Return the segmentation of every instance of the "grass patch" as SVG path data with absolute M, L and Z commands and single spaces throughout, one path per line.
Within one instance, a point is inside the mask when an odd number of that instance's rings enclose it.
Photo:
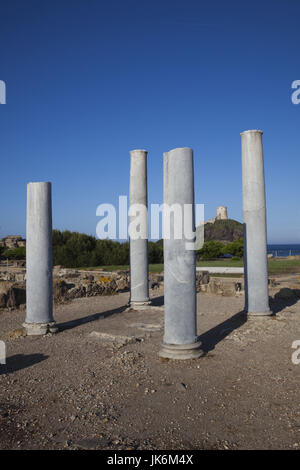
M 105 271 L 109 272 L 118 271 L 124 271 L 129 270 L 129 266 L 127 265 L 111 265 L 105 266 L 101 265 L 103 266 L 84 267 L 80 268 L 75 268 L 77 269 L 87 271 Z
M 268 270 L 269 274 L 283 274 L 296 273 L 300 273 L 300 260 L 292 260 L 285 259 L 281 260 L 269 260 L 268 263 Z
M 278 259 L 272 259 L 268 261 L 268 271 L 269 275 L 282 274 L 300 273 L 300 260 Z M 243 260 L 228 260 L 224 260 L 204 261 L 197 262 L 197 267 L 243 267 L 244 265 Z
M 300 260 L 277 259 L 275 260 L 268 260 L 268 269 L 269 275 L 281 274 L 300 273 Z M 237 260 L 219 259 L 221 260 L 203 261 L 197 262 L 197 267 L 243 267 L 243 260 Z M 129 265 L 110 265 L 108 266 L 101 266 L 91 267 L 77 268 L 79 269 L 89 271 L 98 270 L 111 272 L 116 271 L 129 271 Z M 156 273 L 163 272 L 164 268 L 164 264 L 149 264 L 149 272 Z M 236 274 L 230 275 L 232 274 L 225 275 L 219 275 L 223 277 L 231 276 L 236 277 L 240 277 Z
M 244 267 L 243 260 L 219 259 L 221 260 L 217 260 L 199 261 L 197 263 L 197 267 Z
M 211 273 L 210 276 L 212 278 L 218 277 L 223 278 L 243 278 L 244 276 L 243 274 L 235 273 Z

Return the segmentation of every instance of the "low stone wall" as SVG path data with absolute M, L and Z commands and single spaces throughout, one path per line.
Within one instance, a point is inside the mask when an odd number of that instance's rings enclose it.
M 129 291 L 130 285 L 130 280 L 129 271 L 108 272 L 94 271 L 81 271 L 73 269 L 67 269 L 59 267 L 55 267 L 53 271 L 53 299 L 54 303 L 69 301 L 76 298 L 107 295 L 113 295 L 122 292 Z M 25 307 L 26 301 L 26 274 L 25 270 L 21 271 L 11 270 L 2 270 L 0 273 L 0 308 L 16 308 Z M 149 273 L 149 289 L 157 289 L 161 287 L 164 279 L 163 274 Z M 209 282 L 209 274 L 205 272 L 197 273 L 197 290 L 199 291 L 202 284 Z
M 103 295 L 111 295 L 129 290 L 129 273 L 126 271 L 113 272 L 87 271 L 83 271 L 68 269 L 54 268 L 53 277 L 53 292 L 54 302 L 58 302 L 71 300 L 75 298 Z
M 0 273 L 0 282 L 4 281 L 13 282 L 24 282 L 26 279 L 26 270 L 24 269 L 12 269 L 6 268 L 8 269 L 1 268 Z
M 66 302 L 76 298 L 107 295 L 112 295 L 122 292 L 129 292 L 130 284 L 130 280 L 129 271 L 108 272 L 98 271 L 84 271 L 55 267 L 53 271 L 53 297 L 54 303 Z M 0 309 L 9 308 L 25 308 L 26 302 L 26 275 L 25 270 L 0 270 Z M 211 277 L 207 271 L 200 271 L 196 273 L 196 291 L 202 293 L 226 296 L 235 296 L 244 295 L 244 278 L 239 278 L 235 279 L 231 278 Z M 286 289 L 282 289 L 283 285 L 279 284 L 275 279 L 269 279 L 269 286 L 273 295 L 280 296 L 287 298 L 292 296 L 299 297 L 300 288 L 300 284 L 291 285 Z M 149 273 L 149 286 L 150 290 L 157 289 L 163 286 L 164 280 L 163 273 Z
M 244 280 L 242 279 L 213 278 L 213 277 L 209 279 L 209 283 L 201 285 L 199 291 L 204 293 L 220 295 L 225 296 L 235 296 L 244 295 Z

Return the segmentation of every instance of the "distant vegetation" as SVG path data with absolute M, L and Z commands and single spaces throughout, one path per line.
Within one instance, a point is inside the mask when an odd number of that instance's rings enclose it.
M 53 230 L 53 265 L 60 265 L 71 268 L 99 266 L 120 265 L 129 265 L 129 242 L 121 243 L 117 241 L 107 240 L 99 240 L 92 236 L 76 232 Z M 163 262 L 163 252 L 162 243 L 149 242 L 148 249 L 148 255 L 149 263 L 155 264 Z
M 53 230 L 52 240 L 53 242 L 53 265 L 61 265 L 68 268 L 103 266 L 129 265 L 129 242 L 121 243 L 117 241 L 107 240 L 99 240 L 92 236 L 77 232 Z M 202 249 L 197 251 L 197 258 L 205 260 L 218 258 L 225 254 L 230 254 L 235 257 L 241 258 L 243 255 L 243 241 L 240 239 L 230 243 L 226 244 L 216 241 L 206 241 Z M 148 246 L 148 256 L 149 264 L 163 264 L 163 239 L 156 242 L 149 241 Z M 0 246 L 0 255 L 5 258 L 13 260 L 25 259 L 26 255 L 26 247 L 21 247 L 10 249 Z
M 106 240 L 99 240 L 92 236 L 76 232 L 53 230 L 53 265 L 61 265 L 68 268 L 103 268 L 109 270 L 120 270 L 129 268 L 129 242 L 120 243 L 116 241 Z M 201 250 L 197 250 L 197 266 L 229 266 L 233 267 L 243 266 L 243 239 L 240 238 L 229 243 L 225 244 L 217 240 L 206 241 Z M 163 271 L 163 239 L 156 242 L 149 242 L 148 246 L 149 268 L 149 272 L 159 272 Z M 282 260 L 277 259 L 268 261 L 269 269 L 269 274 L 284 273 L 299 273 L 300 265 L 300 260 Z M 8 249 L 4 246 L 0 246 L 0 255 L 2 258 L 15 259 L 25 259 L 26 253 L 26 247 L 20 247 L 12 249 Z M 229 260 L 222 258 L 225 254 L 230 254 L 234 257 Z
M 197 251 L 197 259 L 205 260 L 216 259 L 222 256 L 229 254 L 239 259 L 243 257 L 243 239 L 239 238 L 231 243 L 225 245 L 219 241 L 215 241 L 213 240 L 204 242 L 202 249 Z
M 26 258 L 26 250 L 25 246 L 9 249 L 6 248 L 2 246 L 0 248 L 0 255 L 8 259 L 17 260 L 21 260 Z
M 53 233 L 53 265 L 60 265 L 71 268 L 83 267 L 129 265 L 129 242 L 121 243 L 117 241 L 107 240 L 99 240 L 92 236 L 75 232 L 54 230 Z M 216 241 L 211 241 L 205 242 L 203 248 L 197 252 L 197 257 L 203 259 L 215 259 L 225 254 L 230 254 L 235 257 L 241 258 L 243 255 L 243 240 L 240 239 L 226 245 Z M 148 241 L 148 256 L 149 264 L 159 264 L 163 263 L 163 239 L 156 242 Z

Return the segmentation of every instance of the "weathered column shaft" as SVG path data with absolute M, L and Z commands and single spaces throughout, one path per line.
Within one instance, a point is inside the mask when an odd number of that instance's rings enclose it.
M 138 308 L 142 306 L 150 303 L 149 296 L 148 273 L 148 212 L 147 189 L 147 151 L 143 150 L 134 150 L 130 152 L 130 206 L 129 219 L 131 223 L 137 215 L 141 223 L 141 238 L 132 238 L 129 233 L 130 240 L 130 306 Z M 138 210 L 133 215 L 132 211 L 134 207 Z
M 263 154 L 262 139 L 262 131 L 256 130 L 251 130 L 241 133 L 242 147 L 242 176 L 243 198 L 244 240 L 245 287 L 245 309 L 249 315 L 270 315 L 269 303 L 268 282 L 267 247 L 266 214 L 266 205 Z
M 44 334 L 50 331 L 55 331 L 52 307 L 52 219 L 51 196 L 51 183 L 47 182 L 36 182 L 27 184 L 27 213 L 26 236 L 26 321 L 24 325 L 28 334 Z
M 164 212 L 163 216 L 164 228 L 164 293 L 165 327 L 163 343 L 159 354 L 163 357 L 179 359 L 186 359 L 198 357 L 202 354 L 197 336 L 196 307 L 196 265 L 195 250 L 187 249 L 195 239 L 195 235 L 192 240 L 185 235 L 184 219 L 187 214 L 185 205 L 189 205 L 193 215 L 189 218 L 189 234 L 195 231 L 194 206 L 194 182 L 193 151 L 189 148 L 176 148 L 164 154 Z

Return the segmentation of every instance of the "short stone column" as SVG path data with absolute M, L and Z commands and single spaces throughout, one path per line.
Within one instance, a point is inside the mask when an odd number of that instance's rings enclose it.
M 243 202 L 244 240 L 245 305 L 245 310 L 248 315 L 252 315 L 263 316 L 272 314 L 269 307 L 268 276 L 267 251 L 266 208 L 264 170 L 262 139 L 262 131 L 258 130 L 249 130 L 241 133 L 242 153 L 242 180 Z
M 52 219 L 51 196 L 51 183 L 47 182 L 35 182 L 27 184 L 27 212 L 26 235 L 26 319 L 24 325 L 28 335 L 41 335 L 51 332 L 57 331 L 53 317 L 52 300 Z
M 158 356 L 174 359 L 187 359 L 200 357 L 203 353 L 200 348 L 201 344 L 197 336 L 196 281 L 196 262 L 195 249 L 189 249 L 195 241 L 195 219 L 193 151 L 189 148 L 176 148 L 164 154 L 164 198 L 163 225 L 164 247 L 164 299 L 165 325 L 163 343 Z
M 130 246 L 130 308 L 139 309 L 144 307 L 150 304 L 149 293 L 148 268 L 148 212 L 147 189 L 147 151 L 143 150 L 132 150 L 130 153 L 130 201 L 129 216 L 130 226 L 133 230 L 137 226 L 138 233 L 135 231 L 134 235 L 129 232 Z

